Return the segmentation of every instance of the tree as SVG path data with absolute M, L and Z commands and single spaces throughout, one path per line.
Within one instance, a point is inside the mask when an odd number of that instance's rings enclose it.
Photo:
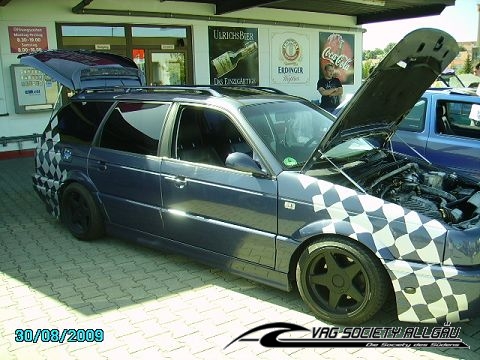
M 473 71 L 473 67 L 472 60 L 469 53 L 467 53 L 467 58 L 466 58 L 463 66 L 459 73 L 467 74 L 471 74 Z
M 374 50 L 367 50 L 363 51 L 363 59 L 364 61 L 369 60 L 381 59 L 397 44 L 392 42 L 387 45 L 384 49 L 377 48 Z
M 384 52 L 385 55 L 393 49 L 396 45 L 396 43 L 392 42 L 390 43 L 385 47 Z
M 363 60 L 367 60 L 376 59 L 384 56 L 384 50 L 382 50 L 378 48 L 374 49 L 376 50 L 365 50 L 363 53 Z
M 374 66 L 373 62 L 371 59 L 362 62 L 362 79 L 366 79 L 370 74 Z

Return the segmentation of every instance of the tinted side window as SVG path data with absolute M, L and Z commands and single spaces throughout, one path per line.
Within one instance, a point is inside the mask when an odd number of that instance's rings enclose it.
M 455 102 L 446 102 L 447 108 L 447 113 L 452 124 L 455 125 L 463 125 L 468 126 L 472 125 L 470 116 L 472 105 L 471 103 Z
M 411 110 L 405 117 L 401 122 L 398 127 L 398 129 L 403 130 L 415 132 L 419 132 L 423 131 L 425 124 L 426 103 L 426 99 L 420 99 Z
M 169 104 L 132 102 L 123 102 L 118 104 L 109 116 L 102 130 L 101 138 L 99 144 L 101 147 L 147 155 L 156 155 L 158 147 L 160 134 L 165 121 L 165 117 L 169 108 Z
M 253 157 L 253 152 L 251 147 L 245 140 L 235 125 L 226 114 L 216 110 L 202 107 L 191 107 L 187 106 L 180 109 L 176 127 L 176 138 L 174 142 L 172 152 L 176 158 L 182 160 L 219 166 L 225 166 L 225 160 L 230 153 L 237 152 L 242 152 Z
M 439 102 L 439 106 L 442 110 L 442 114 L 440 123 L 444 126 L 441 132 L 446 134 L 469 138 L 480 139 L 480 121 L 476 121 L 476 114 L 471 113 L 473 104 L 465 102 L 443 101 L 445 102 Z
M 74 143 L 81 143 L 90 144 L 92 141 L 100 123 L 111 106 L 112 102 L 89 102 L 85 103 L 79 102 L 74 102 L 69 104 L 60 110 L 57 115 L 58 123 L 58 130 L 61 142 Z

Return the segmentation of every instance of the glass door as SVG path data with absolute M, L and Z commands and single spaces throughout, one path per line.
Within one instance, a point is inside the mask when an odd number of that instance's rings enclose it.
M 185 54 L 182 52 L 163 52 L 149 51 L 150 69 L 148 79 L 150 81 L 150 85 L 182 85 L 186 84 Z

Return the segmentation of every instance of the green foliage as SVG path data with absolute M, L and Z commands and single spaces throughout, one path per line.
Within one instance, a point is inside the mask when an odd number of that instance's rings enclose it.
M 366 79 L 368 77 L 374 66 L 373 62 L 371 59 L 362 62 L 362 79 Z
M 365 50 L 363 53 L 363 60 L 369 60 L 376 59 L 380 58 L 384 56 L 384 51 L 378 48 L 374 50 Z
M 396 43 L 392 42 L 390 43 L 385 47 L 384 51 L 385 55 L 393 49 L 396 45 Z
M 393 43 L 390 43 L 383 49 L 376 48 L 375 50 L 365 50 L 363 53 L 363 59 L 364 61 L 369 60 L 380 60 L 394 47 L 395 47 L 396 43 L 392 42 Z
M 473 67 L 472 60 L 469 53 L 468 55 L 467 53 L 467 59 L 466 57 L 463 67 L 460 69 L 459 73 L 467 74 L 471 74 L 473 71 Z

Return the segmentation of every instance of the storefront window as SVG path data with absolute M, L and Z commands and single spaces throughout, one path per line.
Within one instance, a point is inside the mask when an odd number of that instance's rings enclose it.
M 62 31 L 62 36 L 67 37 L 74 37 L 91 36 L 100 37 L 98 36 L 107 37 L 125 37 L 125 31 L 124 27 L 120 27 L 118 26 L 114 27 L 110 26 L 92 26 L 66 25 L 62 25 L 61 29 Z
M 187 32 L 186 28 L 162 27 L 132 27 L 132 37 L 152 37 L 165 38 L 169 37 L 174 38 L 187 38 Z

